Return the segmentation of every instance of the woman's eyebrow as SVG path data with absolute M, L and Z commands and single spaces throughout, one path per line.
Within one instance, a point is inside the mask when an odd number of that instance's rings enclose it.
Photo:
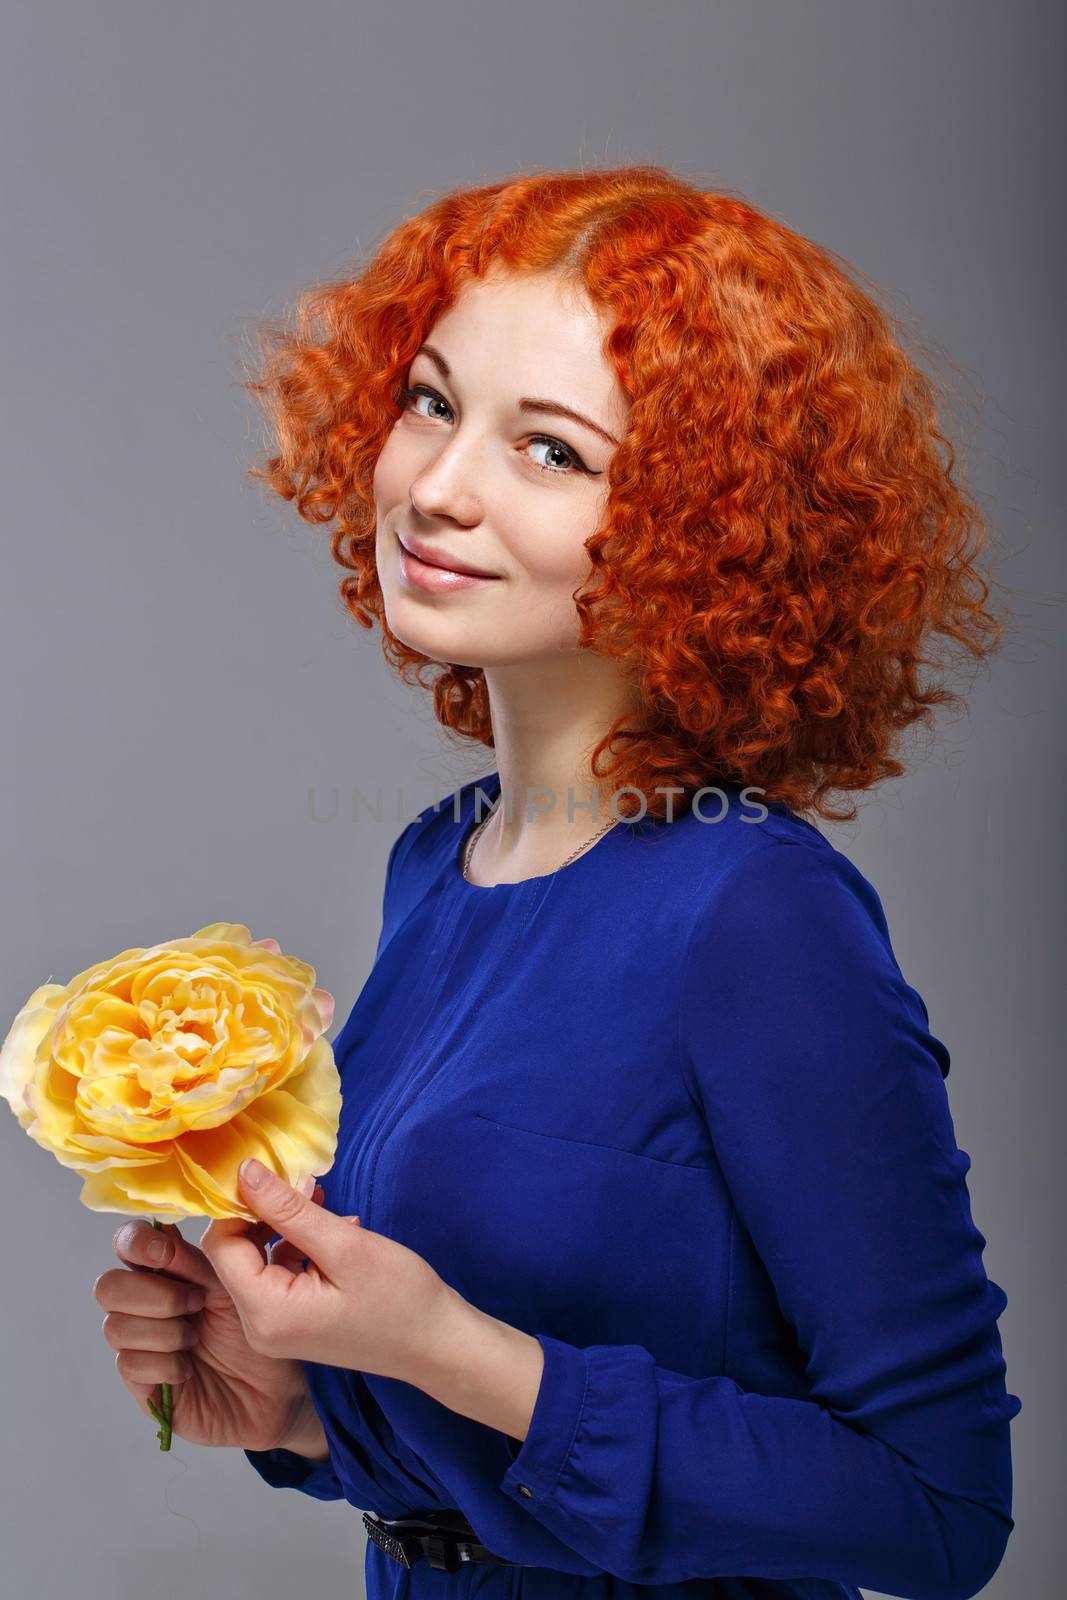
M 561 403 L 541 398 L 524 397 L 517 402 L 517 409 L 526 414 L 533 412 L 564 417 L 589 429 L 610 444 L 618 445 L 618 439 L 587 416 Z M 415 353 L 427 355 L 446 380 L 451 379 L 451 368 L 443 356 L 432 345 L 425 343 Z

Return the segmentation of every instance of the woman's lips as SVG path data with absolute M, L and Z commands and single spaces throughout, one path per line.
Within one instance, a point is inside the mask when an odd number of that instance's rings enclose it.
M 403 577 L 414 586 L 430 592 L 442 592 L 499 581 L 496 577 L 482 577 L 432 565 L 422 561 L 398 542 L 400 569 Z

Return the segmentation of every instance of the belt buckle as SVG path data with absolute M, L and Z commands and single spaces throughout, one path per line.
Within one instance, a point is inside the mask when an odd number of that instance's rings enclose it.
M 426 1539 L 426 1555 L 433 1569 L 452 1572 L 458 1570 L 463 1563 L 472 1564 L 473 1558 L 469 1541 L 454 1533 L 441 1531 L 430 1534 Z
M 387 1526 L 372 1513 L 363 1512 L 362 1517 L 369 1538 L 395 1560 L 408 1568 L 425 1554 L 432 1569 L 453 1572 L 465 1564 L 474 1564 L 472 1541 L 451 1530 L 434 1528 L 430 1523 L 422 1524 L 423 1531 L 419 1533 L 404 1533 Z
M 421 1548 L 416 1545 L 416 1549 L 412 1552 L 409 1542 L 386 1527 L 371 1513 L 363 1512 L 362 1518 L 368 1537 L 389 1556 L 409 1569 L 422 1554 Z

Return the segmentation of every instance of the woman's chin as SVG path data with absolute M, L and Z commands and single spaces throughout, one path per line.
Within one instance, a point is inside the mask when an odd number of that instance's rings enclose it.
M 447 636 L 450 630 L 439 628 L 434 629 L 413 625 L 408 618 L 390 614 L 386 607 L 386 621 L 394 637 L 409 649 L 443 665 L 454 665 L 480 669 L 487 664 L 455 630 L 451 639 Z M 399 612 L 405 611 L 406 607 L 398 607 Z

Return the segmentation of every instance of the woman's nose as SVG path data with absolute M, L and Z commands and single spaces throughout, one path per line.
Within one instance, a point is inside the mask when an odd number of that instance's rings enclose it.
M 480 486 L 484 479 L 484 468 L 479 462 L 473 449 L 464 450 L 452 439 L 413 480 L 409 492 L 412 505 L 416 511 L 427 518 L 446 518 L 466 526 L 475 526 L 483 518 L 483 506 Z

